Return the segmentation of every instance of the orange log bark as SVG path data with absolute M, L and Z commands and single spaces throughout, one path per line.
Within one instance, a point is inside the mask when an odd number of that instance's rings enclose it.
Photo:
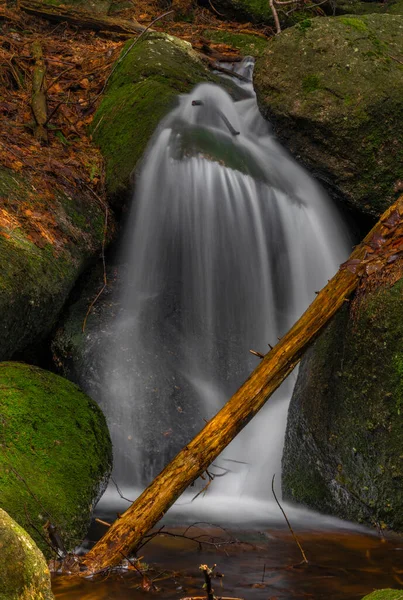
M 174 502 L 189 485 L 206 470 L 214 460 L 262 407 L 268 399 L 295 367 L 307 348 L 357 286 L 364 275 L 379 267 L 379 261 L 386 265 L 388 257 L 385 249 L 388 245 L 395 256 L 397 251 L 403 252 L 403 195 L 382 217 L 337 273 L 319 293 L 314 301 L 292 328 L 264 358 L 248 379 L 220 411 L 186 447 L 181 450 L 123 515 L 117 520 L 84 558 L 85 574 L 94 573 L 117 564 L 135 550 L 145 534 L 159 521 Z

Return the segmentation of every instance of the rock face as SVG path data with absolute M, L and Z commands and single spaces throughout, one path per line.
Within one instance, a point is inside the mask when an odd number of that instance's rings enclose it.
M 403 35 L 403 16 L 380 14 L 359 17 L 352 16 L 308 19 L 276 36 L 270 43 L 263 57 L 258 60 L 255 72 L 255 86 L 261 110 L 272 122 L 279 137 L 296 157 L 321 180 L 332 194 L 360 211 L 377 216 L 394 200 L 403 176 L 403 82 L 402 71 L 403 51 L 401 42 Z
M 218 82 L 219 78 L 211 73 L 192 49 L 190 44 L 172 36 L 158 33 L 152 33 L 145 36 L 126 54 L 133 41 L 127 42 L 108 85 L 105 95 L 93 121 L 93 136 L 106 160 L 106 180 L 109 196 L 119 204 L 131 188 L 130 178 L 159 122 L 174 107 L 177 94 L 189 92 L 197 83 L 204 81 Z
M 380 284 L 375 280 L 371 289 L 359 295 L 339 312 L 306 355 L 302 362 L 289 413 L 283 460 L 283 492 L 286 499 L 302 503 L 312 508 L 348 519 L 387 527 L 400 532 L 403 528 L 403 260 L 395 266 L 388 284 Z
M 0 505 L 21 525 L 29 530 L 38 545 L 45 554 L 49 554 L 49 548 L 35 529 L 41 531 L 46 521 L 50 521 L 57 529 L 67 549 L 71 549 L 83 539 L 95 504 L 106 485 L 111 468 L 112 455 L 110 438 L 103 414 L 95 403 L 76 386 L 63 378 L 38 368 L 19 363 L 3 362 L 0 366 L 0 439 L 1 443 L 0 464 Z
M 60 194 L 49 201 L 48 191 L 33 188 L 30 181 L 4 168 L 0 168 L 0 195 L 2 202 L 0 213 L 0 262 L 2 266 L 0 273 L 0 360 L 5 360 L 47 335 L 53 326 L 62 307 L 79 274 L 90 258 L 100 249 L 103 235 L 104 211 L 98 204 L 85 202 L 72 191 L 72 197 Z
M 0 600 L 53 600 L 54 596 L 51 590 L 50 575 L 45 559 L 33 540 L 5 511 L 0 508 Z

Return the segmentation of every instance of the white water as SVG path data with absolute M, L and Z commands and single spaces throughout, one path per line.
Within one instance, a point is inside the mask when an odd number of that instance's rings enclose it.
M 115 326 L 118 335 L 111 341 L 109 365 L 100 402 L 106 414 L 114 443 L 115 477 L 123 487 L 144 486 L 231 396 L 259 361 L 248 349 L 266 353 L 297 319 L 348 254 L 349 242 L 343 222 L 330 200 L 306 172 L 293 161 L 271 135 L 267 122 L 260 116 L 251 84 L 241 84 L 248 97 L 235 103 L 223 89 L 210 84 L 199 84 L 191 94 L 179 97 L 178 107 L 162 122 L 149 147 L 137 183 L 132 212 L 129 219 L 123 253 L 128 266 L 121 307 Z M 210 486 L 208 494 L 216 494 L 217 505 L 242 498 L 268 502 L 273 472 L 280 481 L 280 464 L 287 409 L 295 377 L 291 376 L 263 409 L 216 462 L 211 470 L 219 475 Z M 244 74 L 251 73 L 251 61 L 246 61 L 237 69 Z M 111 491 L 102 502 L 112 501 Z

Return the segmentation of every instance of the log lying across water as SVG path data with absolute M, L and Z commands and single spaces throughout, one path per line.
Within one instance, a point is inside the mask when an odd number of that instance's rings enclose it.
M 264 358 L 247 380 L 219 412 L 188 445 L 181 450 L 123 515 L 111 527 L 83 559 L 84 574 L 88 575 L 118 564 L 135 550 L 145 534 L 153 527 L 188 486 L 199 477 L 260 409 L 299 362 L 304 352 L 365 276 L 380 271 L 403 254 L 403 195 L 393 206 L 388 209 L 360 245 L 356 247 L 349 259 L 319 293 L 314 301 L 292 328 Z
M 58 6 L 44 3 L 39 0 L 20 0 L 20 9 L 29 14 L 44 18 L 53 22 L 65 22 L 81 28 L 96 31 L 112 32 L 132 36 L 137 33 L 141 33 L 146 28 L 133 19 L 129 21 L 116 18 L 99 15 L 80 9 L 76 9 L 72 7 Z

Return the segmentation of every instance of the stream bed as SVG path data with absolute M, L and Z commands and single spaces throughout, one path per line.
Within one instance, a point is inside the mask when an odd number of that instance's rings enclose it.
M 58 575 L 53 577 L 53 588 L 56 598 L 61 600 L 132 600 L 153 597 L 167 600 L 204 595 L 202 574 L 199 570 L 199 564 L 217 565 L 217 571 L 225 576 L 212 580 L 216 595 L 258 600 L 294 600 L 308 598 L 319 600 L 359 600 L 366 594 L 377 588 L 401 588 L 403 584 L 403 539 L 396 537 L 382 537 L 364 529 L 335 529 L 298 531 L 298 536 L 309 561 L 309 565 L 300 565 L 301 555 L 289 531 L 282 528 L 266 530 L 222 530 L 202 523 L 190 527 L 169 527 L 165 535 L 159 534 L 138 553 L 149 567 L 144 583 L 140 574 L 133 569 L 93 580 Z M 182 534 L 187 530 L 186 535 L 207 542 L 200 550 L 199 543 L 169 534 Z M 147 591 L 148 579 L 154 580 L 156 590 Z

